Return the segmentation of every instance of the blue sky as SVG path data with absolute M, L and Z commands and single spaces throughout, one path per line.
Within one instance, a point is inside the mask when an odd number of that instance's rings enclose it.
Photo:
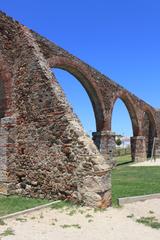
M 45 36 L 67 50 L 96 68 L 155 107 L 160 108 L 160 96 L 159 92 L 160 86 L 160 0 L 136 0 L 132 1 L 126 0 L 84 0 L 78 1 L 72 0 L 64 1 L 45 0 L 47 1 L 33 0 L 13 0 L 0 0 L 0 9 L 4 11 L 9 15 L 15 18 L 30 28 Z M 72 77 L 67 74 L 57 70 L 56 75 L 60 83 L 69 96 L 69 100 L 74 102 L 81 119 L 87 132 L 95 131 L 94 119 L 93 112 L 88 99 L 80 85 Z M 121 102 L 117 102 L 114 110 L 113 119 L 113 130 L 126 135 L 131 135 L 131 126 L 127 111 Z M 72 96 L 73 92 L 78 95 Z M 85 108 L 85 112 L 81 111 Z

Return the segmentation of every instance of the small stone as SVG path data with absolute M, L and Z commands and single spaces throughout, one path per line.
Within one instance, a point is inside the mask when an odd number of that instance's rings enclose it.
M 15 173 L 17 174 L 16 175 L 19 177 L 25 177 L 26 175 L 27 174 L 23 171 L 19 171 Z
M 26 190 L 30 190 L 32 187 L 30 185 L 26 185 Z
M 38 182 L 36 181 L 32 181 L 31 184 L 33 186 L 37 186 L 38 184 Z

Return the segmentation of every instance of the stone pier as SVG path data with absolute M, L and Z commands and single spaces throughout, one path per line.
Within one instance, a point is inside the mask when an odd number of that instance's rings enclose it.
M 132 137 L 131 140 L 131 148 L 132 160 L 136 162 L 142 162 L 147 160 L 146 145 L 145 137 L 141 136 L 135 136 L 137 137 Z

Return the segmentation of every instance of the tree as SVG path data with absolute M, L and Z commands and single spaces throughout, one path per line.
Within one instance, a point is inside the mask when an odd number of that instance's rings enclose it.
M 121 139 L 119 138 L 115 140 L 117 146 L 120 146 L 122 143 Z

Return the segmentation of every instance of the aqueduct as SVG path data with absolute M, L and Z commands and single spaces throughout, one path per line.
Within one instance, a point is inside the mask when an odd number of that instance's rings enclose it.
M 0 192 L 4 194 L 18 194 L 35 197 L 58 199 L 70 199 L 74 201 L 79 201 L 91 206 L 106 207 L 111 204 L 111 179 L 110 174 L 111 170 L 112 154 L 114 146 L 114 134 L 111 130 L 111 120 L 114 104 L 119 97 L 125 103 L 131 118 L 133 129 L 133 136 L 131 140 L 132 155 L 133 161 L 143 161 L 154 152 L 155 155 L 159 156 L 160 140 L 160 112 L 102 74 L 90 66 L 53 43 L 47 39 L 32 31 L 1 12 L 0 17 L 0 110 L 1 117 L 0 134 Z M 63 69 L 75 76 L 85 88 L 92 103 L 95 115 L 97 131 L 93 135 L 93 141 L 86 135 L 79 121 L 72 111 L 65 97 L 63 92 L 50 68 L 58 68 Z

